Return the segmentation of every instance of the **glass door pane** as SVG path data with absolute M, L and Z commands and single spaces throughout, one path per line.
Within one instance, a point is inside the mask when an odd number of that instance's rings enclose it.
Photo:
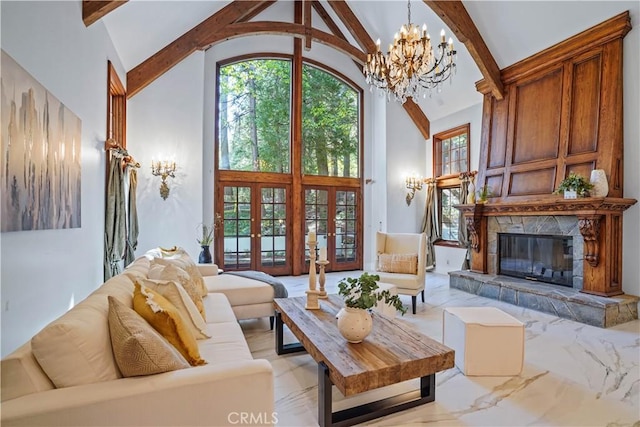
M 260 190 L 260 228 L 257 242 L 259 246 L 256 250 L 260 253 L 259 261 L 260 265 L 258 270 L 271 274 L 290 274 L 291 270 L 291 264 L 288 260 L 289 246 L 289 237 L 287 207 L 287 188 L 262 187 Z
M 358 232 L 358 196 L 356 190 L 336 190 L 335 195 L 335 232 L 334 234 L 335 254 L 334 258 L 335 266 L 334 270 L 352 266 L 357 263 L 359 247 L 358 246 L 359 239 Z
M 316 259 L 318 259 L 318 252 L 320 247 L 327 247 L 329 231 L 329 191 L 324 189 L 308 188 L 305 191 L 305 258 L 305 271 L 308 271 L 309 257 L 309 248 L 307 244 L 309 231 L 315 231 L 317 243 L 316 250 Z
M 243 187 L 239 187 L 224 186 L 224 210 L 222 214 L 224 229 L 223 252 L 223 264 L 222 268 L 232 270 L 251 269 L 251 198 L 252 192 L 249 186 Z

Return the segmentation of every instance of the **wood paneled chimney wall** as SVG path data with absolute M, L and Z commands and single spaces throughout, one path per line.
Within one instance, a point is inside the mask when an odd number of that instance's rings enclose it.
M 623 67 L 622 57 L 623 38 L 631 30 L 630 17 L 627 11 L 543 51 L 502 70 L 500 75 L 506 93 L 502 100 L 496 100 L 487 84 L 481 80 L 475 85 L 484 97 L 479 175 L 476 186 L 489 185 L 492 195 L 489 205 L 460 205 L 459 209 L 464 213 L 472 243 L 472 271 L 487 273 L 487 217 L 510 215 L 576 215 L 585 246 L 583 292 L 606 296 L 622 294 L 622 213 L 637 200 L 623 198 Z M 552 192 L 571 171 L 589 178 L 593 169 L 604 169 L 609 183 L 609 197 L 566 201 Z

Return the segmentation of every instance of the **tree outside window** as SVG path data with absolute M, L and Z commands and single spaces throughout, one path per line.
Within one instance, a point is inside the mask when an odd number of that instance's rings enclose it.
M 469 137 L 470 123 L 433 135 L 433 164 L 434 175 L 437 179 L 439 223 L 442 241 L 435 244 L 458 245 L 459 212 L 453 205 L 465 203 L 466 195 L 460 194 L 460 174 L 469 171 Z

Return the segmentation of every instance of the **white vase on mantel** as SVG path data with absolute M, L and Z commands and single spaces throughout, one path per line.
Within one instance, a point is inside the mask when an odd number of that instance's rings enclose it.
M 609 189 L 607 178 L 604 169 L 595 169 L 591 171 L 590 179 L 590 183 L 594 186 L 590 192 L 591 197 L 607 197 Z

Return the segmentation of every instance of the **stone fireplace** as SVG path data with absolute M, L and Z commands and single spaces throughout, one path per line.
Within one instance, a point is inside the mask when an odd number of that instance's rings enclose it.
M 600 327 L 609 327 L 638 318 L 638 297 L 623 294 L 621 287 L 621 217 L 624 210 L 636 202 L 632 199 L 588 198 L 571 200 L 555 199 L 479 205 L 456 205 L 463 213 L 470 237 L 471 271 L 450 272 L 450 286 L 468 292 Z M 502 245 L 515 245 L 509 240 L 500 244 L 500 236 L 522 236 L 532 238 L 534 242 L 516 244 L 515 255 L 511 254 L 506 262 L 499 263 L 499 251 Z M 519 263 L 535 277 L 513 277 L 503 274 L 501 268 Z M 568 275 L 572 278 L 561 286 L 541 280 L 555 276 Z M 560 246 L 544 241 L 560 237 Z M 541 259 L 532 262 L 536 251 Z M 529 267 L 525 266 L 527 260 L 531 262 Z
M 534 234 L 506 233 L 498 233 L 498 243 L 497 260 L 498 274 L 573 288 L 574 253 L 573 236 Z
M 564 216 L 544 215 L 546 216 L 501 216 L 489 217 L 487 221 L 488 260 L 487 274 L 499 274 L 568 287 L 578 290 L 582 290 L 583 278 L 583 252 L 584 240 L 579 230 L 577 217 Z

